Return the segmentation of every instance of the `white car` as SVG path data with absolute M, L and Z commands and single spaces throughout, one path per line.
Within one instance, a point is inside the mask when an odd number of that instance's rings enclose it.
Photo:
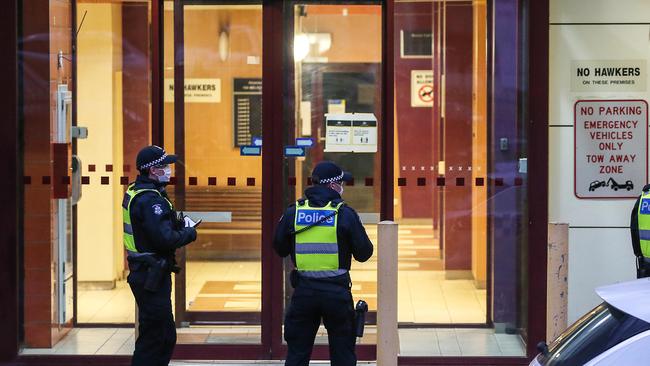
M 541 353 L 529 364 L 533 366 L 609 366 L 646 365 L 650 364 L 650 278 L 636 280 L 597 288 L 596 293 L 605 301 L 586 314 L 572 325 L 548 346 L 542 342 L 538 347 Z

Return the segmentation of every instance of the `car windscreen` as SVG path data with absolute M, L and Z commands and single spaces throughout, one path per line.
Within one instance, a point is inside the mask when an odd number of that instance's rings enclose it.
M 549 350 L 546 355 L 540 354 L 537 359 L 542 366 L 570 366 L 583 365 L 598 355 L 621 342 L 650 328 L 650 324 L 640 319 L 623 312 L 605 303 L 603 303 L 586 314 L 563 333 L 549 346 Z

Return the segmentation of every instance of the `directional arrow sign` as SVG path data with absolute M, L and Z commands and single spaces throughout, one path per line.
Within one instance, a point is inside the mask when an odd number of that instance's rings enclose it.
M 285 157 L 300 157 L 305 156 L 306 151 L 304 146 L 285 146 L 284 153 L 285 151 Z
M 253 137 L 252 140 L 252 144 L 255 146 L 262 146 L 262 138 L 258 137 Z
M 314 140 L 311 138 L 296 138 L 296 144 L 297 146 L 312 147 L 314 144 Z
M 240 146 L 240 155 L 243 156 L 260 156 L 261 154 L 261 150 L 262 150 L 261 146 Z

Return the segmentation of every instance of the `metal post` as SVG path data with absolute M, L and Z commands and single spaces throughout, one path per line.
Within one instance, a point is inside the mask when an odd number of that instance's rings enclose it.
M 377 290 L 378 301 L 377 310 L 377 366 L 393 366 L 397 364 L 399 349 L 399 342 L 397 314 L 398 276 L 398 224 L 392 221 L 383 221 L 378 224 L 378 249 Z

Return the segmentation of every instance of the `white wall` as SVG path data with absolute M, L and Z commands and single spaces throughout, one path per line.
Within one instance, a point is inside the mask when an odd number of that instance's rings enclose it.
M 629 219 L 634 199 L 589 200 L 576 198 L 574 194 L 574 150 L 573 109 L 575 101 L 582 99 L 649 99 L 648 91 L 638 92 L 571 92 L 571 60 L 647 60 L 650 65 L 650 25 L 634 25 L 629 23 L 650 23 L 650 0 L 550 0 L 550 37 L 549 146 L 549 221 L 569 223 L 569 270 L 568 319 L 570 324 L 600 301 L 593 291 L 595 287 L 635 278 L 634 258 L 629 237 Z
M 78 205 L 78 257 L 77 261 L 79 281 L 101 282 L 110 283 L 121 275 L 122 245 L 121 199 L 123 192 L 119 180 L 122 170 L 121 59 L 121 15 L 119 5 L 105 4 L 79 4 L 78 13 L 88 12 L 78 39 L 78 117 L 79 125 L 88 127 L 88 138 L 78 141 L 78 155 L 83 162 L 84 175 L 90 176 L 90 184 L 82 186 L 82 197 Z M 110 176 L 110 185 L 100 185 L 101 176 Z M 96 164 L 96 172 L 87 172 L 88 164 Z M 105 164 L 114 164 L 113 172 L 106 172 Z

